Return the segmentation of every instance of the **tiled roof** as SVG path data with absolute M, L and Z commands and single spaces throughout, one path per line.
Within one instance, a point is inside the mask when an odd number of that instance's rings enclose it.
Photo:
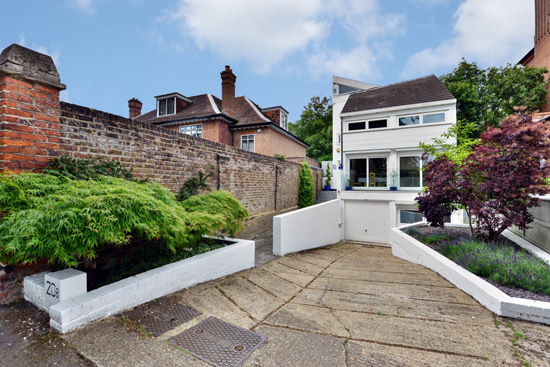
M 455 99 L 455 98 L 434 74 L 420 78 L 373 89 L 362 92 L 351 94 L 341 113 L 345 113 L 408 105 L 422 103 Z
M 234 114 L 234 118 L 238 120 L 237 125 L 244 125 L 262 123 L 270 121 L 260 110 L 260 108 L 247 98 L 243 96 L 239 97 L 236 97 L 234 107 L 235 109 Z
M 160 117 L 157 117 L 157 111 L 156 109 L 141 115 L 136 118 L 138 120 L 155 124 L 177 120 L 181 120 L 211 116 L 217 114 L 221 111 L 221 102 L 218 98 L 214 97 L 213 98 L 217 105 L 219 111 L 215 111 L 207 94 L 193 96 L 187 98 L 193 102 L 181 111 L 173 115 L 168 115 Z

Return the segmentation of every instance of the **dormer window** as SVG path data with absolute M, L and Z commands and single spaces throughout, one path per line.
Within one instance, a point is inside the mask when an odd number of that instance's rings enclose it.
M 160 95 L 155 97 L 157 102 L 157 117 L 173 115 L 180 112 L 192 103 L 192 101 L 186 97 L 178 93 L 172 93 Z
M 158 112 L 158 116 L 172 115 L 175 114 L 175 103 L 176 97 L 171 97 L 169 98 L 159 99 L 158 102 L 158 106 L 157 110 Z
M 283 129 L 288 130 L 288 116 L 285 112 L 281 110 L 281 114 L 280 119 L 281 117 L 280 124 L 280 125 Z

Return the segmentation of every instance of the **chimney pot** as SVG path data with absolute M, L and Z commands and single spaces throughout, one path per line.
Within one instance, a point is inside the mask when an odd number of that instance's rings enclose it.
M 232 71 L 229 65 L 225 65 L 225 70 L 221 72 L 222 86 L 222 111 L 232 116 L 234 115 L 235 109 L 235 88 L 236 76 Z
M 142 102 L 135 98 L 133 98 L 128 101 L 129 113 L 129 117 L 130 119 L 134 119 L 136 117 L 141 115 L 142 106 Z

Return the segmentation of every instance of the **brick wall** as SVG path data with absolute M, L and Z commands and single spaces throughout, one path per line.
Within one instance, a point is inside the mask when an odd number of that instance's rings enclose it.
M 244 232 L 247 238 L 253 238 L 271 229 L 263 220 L 269 221 L 276 213 L 297 207 L 298 178 L 299 164 L 281 160 L 206 140 L 189 136 L 170 130 L 131 120 L 118 116 L 72 104 L 61 102 L 60 137 L 60 153 L 84 158 L 103 157 L 118 160 L 133 168 L 136 177 L 149 179 L 160 183 L 175 192 L 179 189 L 184 181 L 197 175 L 199 171 L 213 173 L 209 183 L 211 187 L 228 190 L 248 209 L 252 217 Z M 323 179 L 320 171 L 318 180 Z
M 241 143 L 241 136 L 250 134 L 254 135 L 255 141 L 255 152 L 266 155 L 273 156 L 277 154 L 288 156 L 301 157 L 303 162 L 306 152 L 306 147 L 292 140 L 287 138 L 280 132 L 274 129 L 275 128 L 262 127 L 260 132 L 258 132 L 258 128 L 237 130 L 233 130 L 233 145 L 236 147 L 240 147 Z
M 25 170 L 35 171 L 43 168 L 51 157 L 58 155 L 59 141 L 59 90 L 27 81 L 14 78 L 3 74 L 0 78 L 0 169 L 7 169 L 17 172 Z

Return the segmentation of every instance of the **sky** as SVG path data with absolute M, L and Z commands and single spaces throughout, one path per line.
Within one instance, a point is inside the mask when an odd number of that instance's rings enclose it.
M 221 97 L 220 72 L 229 64 L 237 77 L 235 95 L 246 95 L 261 107 L 282 105 L 290 112 L 289 121 L 297 121 L 312 96 L 332 96 L 332 75 L 385 85 L 431 74 L 439 76 L 453 71 L 462 57 L 483 67 L 515 64 L 533 47 L 534 25 L 534 0 L 155 0 L 0 0 L 2 19 L 0 23 L 0 49 L 15 43 L 52 56 L 67 89 L 61 93 L 61 100 L 128 117 L 127 101 L 135 97 L 143 102 L 143 113 L 155 109 L 155 95 L 177 92 L 187 96 L 208 93 Z

